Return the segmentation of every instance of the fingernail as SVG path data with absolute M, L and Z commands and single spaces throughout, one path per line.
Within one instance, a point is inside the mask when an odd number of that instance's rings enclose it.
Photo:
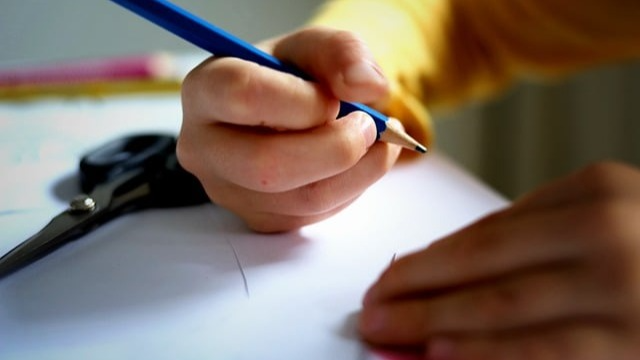
M 355 64 L 346 69 L 344 76 L 344 80 L 347 85 L 357 85 L 374 83 L 385 82 L 387 81 L 378 66 L 370 62 L 363 61 Z
M 364 136 L 366 147 L 370 146 L 374 143 L 377 138 L 377 129 L 373 120 L 370 116 L 362 112 L 358 112 L 359 115 L 358 120 L 360 123 L 360 127 L 362 132 Z
M 442 338 L 434 338 L 428 342 L 426 352 L 426 360 L 453 360 L 455 356 L 455 350 L 454 343 L 450 339 Z

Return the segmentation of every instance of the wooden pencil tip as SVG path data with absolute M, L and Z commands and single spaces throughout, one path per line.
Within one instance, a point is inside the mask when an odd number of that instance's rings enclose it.
M 380 140 L 391 143 L 395 144 L 400 145 L 406 148 L 423 154 L 427 152 L 427 148 L 421 144 L 405 132 L 401 124 L 398 120 L 393 118 L 389 118 L 386 130 L 380 134 Z

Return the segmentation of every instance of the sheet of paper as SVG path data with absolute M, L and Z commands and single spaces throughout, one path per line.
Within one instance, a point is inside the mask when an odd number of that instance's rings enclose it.
M 181 209 L 144 211 L 117 219 L 29 267 L 0 281 L 0 359 L 206 359 L 398 359 L 402 357 L 369 348 L 359 341 L 354 327 L 363 292 L 394 257 L 422 247 L 504 204 L 505 200 L 456 166 L 442 154 L 431 153 L 419 161 L 399 165 L 347 209 L 330 219 L 289 234 L 261 235 L 250 233 L 235 216 L 211 204 Z M 122 134 L 146 131 L 177 133 L 180 123 L 180 104 L 176 96 L 164 96 L 145 99 L 135 98 L 35 102 L 0 105 L 0 248 L 2 254 L 36 231 L 74 195 L 76 163 L 82 152 Z

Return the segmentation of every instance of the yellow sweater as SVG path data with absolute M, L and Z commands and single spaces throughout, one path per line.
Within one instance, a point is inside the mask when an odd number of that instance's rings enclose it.
M 310 23 L 354 31 L 366 41 L 391 82 L 391 97 L 385 112 L 402 120 L 410 134 L 427 144 L 431 143 L 433 135 L 427 108 L 454 105 L 472 99 L 481 99 L 494 93 L 521 77 L 547 77 L 564 75 L 592 66 L 614 61 L 640 57 L 640 1 L 636 0 L 334 0 L 328 2 Z

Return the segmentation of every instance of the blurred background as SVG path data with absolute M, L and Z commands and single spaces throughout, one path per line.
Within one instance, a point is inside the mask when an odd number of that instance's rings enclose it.
M 437 147 L 498 191 L 511 199 L 542 183 L 597 160 L 616 159 L 640 165 L 640 63 L 599 68 L 564 80 L 546 84 L 520 84 L 487 104 L 472 104 L 450 113 L 436 115 Z M 45 61 L 139 53 L 161 50 L 180 52 L 194 51 L 192 46 L 127 12 L 107 0 L 0 0 L 2 7 L 0 14 L 0 67 Z M 255 41 L 288 31 L 302 24 L 323 1 L 315 0 L 175 0 L 176 3 L 249 41 Z

